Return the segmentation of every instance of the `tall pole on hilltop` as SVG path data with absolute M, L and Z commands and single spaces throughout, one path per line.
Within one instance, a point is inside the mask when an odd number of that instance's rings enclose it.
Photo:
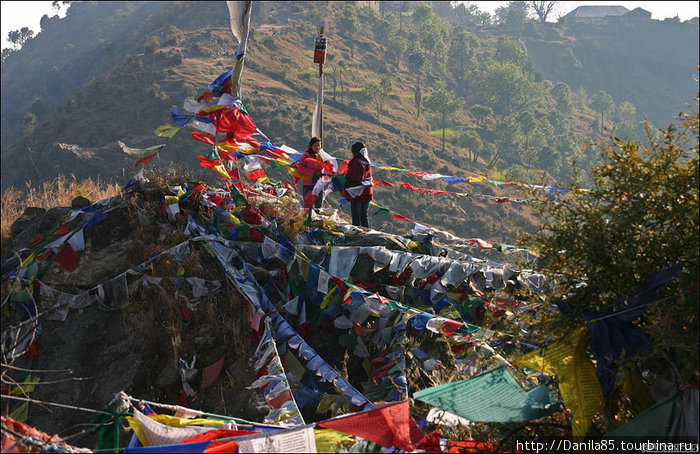
M 326 61 L 327 38 L 324 34 L 324 28 L 322 25 L 318 36 L 315 40 L 314 60 L 319 66 L 319 84 L 316 109 L 315 114 L 314 124 L 312 128 L 312 135 L 316 135 L 323 140 L 323 65 Z

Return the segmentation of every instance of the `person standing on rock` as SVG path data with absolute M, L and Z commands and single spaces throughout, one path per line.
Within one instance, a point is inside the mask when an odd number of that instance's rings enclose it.
M 311 192 L 316 182 L 319 178 L 323 170 L 322 161 L 320 154 L 322 147 L 322 139 L 318 137 L 312 137 L 306 150 L 303 154 L 297 166 L 297 170 L 308 177 L 302 179 L 302 196 L 306 199 L 307 194 Z M 324 196 L 322 191 L 318 196 L 314 205 L 316 208 L 320 208 L 323 202 Z
M 351 146 L 352 158 L 348 164 L 348 170 L 346 176 L 345 191 L 346 197 L 351 203 L 352 225 L 369 228 L 368 212 L 370 202 L 373 198 L 372 177 L 371 161 L 370 161 L 367 148 L 363 143 L 358 141 Z

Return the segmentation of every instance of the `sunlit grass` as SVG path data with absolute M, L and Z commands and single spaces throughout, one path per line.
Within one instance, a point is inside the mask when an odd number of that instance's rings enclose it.
M 448 137 L 453 137 L 457 135 L 461 132 L 461 128 L 445 128 L 445 136 Z M 430 136 L 437 137 L 442 137 L 442 128 L 438 128 L 440 129 L 433 130 L 428 133 Z
M 35 207 L 47 209 L 63 206 L 71 206 L 71 201 L 78 196 L 83 196 L 92 201 L 98 201 L 117 195 L 121 192 L 121 188 L 118 184 L 102 182 L 99 177 L 94 181 L 90 179 L 78 181 L 73 174 L 69 177 L 60 175 L 51 181 L 43 183 L 39 186 L 32 186 L 31 180 L 25 183 L 25 188 L 19 189 L 12 187 L 5 189 L 2 193 L 0 209 L 1 215 L 1 234 L 3 242 L 10 238 L 12 225 L 21 215 L 27 207 Z

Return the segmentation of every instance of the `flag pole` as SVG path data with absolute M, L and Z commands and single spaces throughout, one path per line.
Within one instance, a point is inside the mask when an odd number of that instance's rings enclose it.
M 318 128 L 319 138 L 323 139 L 323 65 L 326 60 L 327 39 L 324 33 L 324 26 L 321 26 L 319 34 L 315 41 L 314 60 L 319 66 L 319 87 L 317 103 L 318 103 L 318 113 L 319 117 L 318 122 Z

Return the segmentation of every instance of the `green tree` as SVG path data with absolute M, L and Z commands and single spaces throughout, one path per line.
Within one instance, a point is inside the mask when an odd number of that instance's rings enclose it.
M 496 11 L 496 15 L 500 24 L 504 25 L 506 29 L 516 38 L 520 38 L 521 35 L 527 21 L 529 5 L 525 1 L 511 1 L 505 6 L 499 7 Z
M 354 36 L 358 31 L 360 27 L 360 22 L 357 15 L 355 3 L 351 2 L 347 2 L 339 14 L 339 16 L 336 21 L 339 32 L 344 35 L 351 51 L 351 58 L 354 58 L 355 40 Z
M 558 82 L 550 91 L 555 100 L 557 110 L 563 113 L 569 113 L 571 110 L 571 89 L 566 83 L 562 82 Z
M 534 80 L 534 76 L 530 74 L 511 62 L 502 62 L 492 61 L 487 63 L 484 75 L 484 95 L 496 113 L 501 113 L 511 110 L 517 111 L 530 109 L 542 101 L 542 89 Z
M 590 107 L 596 112 L 600 114 L 600 130 L 602 134 L 604 124 L 604 114 L 609 114 L 613 112 L 614 106 L 614 101 L 612 97 L 604 91 L 600 90 L 596 95 L 594 95 L 591 99 Z
M 388 16 L 385 18 L 374 21 L 372 29 L 375 39 L 382 47 L 382 51 L 389 43 L 390 37 L 394 36 L 398 30 L 399 26 L 394 16 Z
M 465 80 L 472 71 L 476 69 L 476 54 L 479 43 L 478 39 L 473 35 L 467 32 L 465 26 L 457 26 L 453 32 L 452 39 L 449 46 L 447 66 L 453 75 L 457 80 Z
M 420 2 L 416 7 L 411 17 L 413 24 L 419 29 L 423 29 L 427 24 L 430 20 L 434 14 L 431 8 L 422 2 Z
M 483 147 L 483 142 L 481 138 L 477 132 L 472 130 L 468 130 L 458 136 L 457 142 L 458 146 L 465 148 L 468 152 L 468 159 L 469 157 L 469 152 L 471 155 L 471 160 L 472 164 L 476 164 L 477 160 L 478 154 Z
M 469 27 L 475 27 L 486 24 L 483 23 L 483 14 L 486 14 L 490 19 L 490 15 L 479 10 L 477 4 L 460 2 L 455 5 L 454 12 L 454 16 L 459 24 Z
M 629 125 L 633 124 L 635 121 L 636 112 L 636 108 L 631 102 L 627 101 L 623 101 L 617 106 L 616 113 L 619 121 Z
M 391 92 L 392 88 L 392 73 L 387 73 L 382 76 L 379 84 L 381 93 L 385 102 Z
M 397 68 L 401 64 L 408 48 L 408 44 L 407 40 L 403 37 L 399 35 L 394 35 L 389 38 L 388 45 L 388 51 L 390 55 L 394 58 L 397 64 Z
M 425 106 L 427 109 L 440 115 L 442 131 L 442 148 L 443 154 L 446 150 L 445 143 L 445 131 L 447 119 L 460 109 L 463 107 L 463 100 L 454 97 L 452 93 L 447 90 L 446 82 L 442 81 L 436 81 L 434 92 L 425 100 Z
M 342 60 L 338 62 L 337 69 L 337 76 L 335 70 L 333 73 L 337 78 L 338 85 L 341 91 L 341 98 L 344 102 L 346 96 L 347 88 L 346 78 L 347 70 L 347 63 Z
M 699 119 L 696 103 L 691 113 L 683 113 L 676 124 L 665 130 L 652 131 L 648 124 L 645 142 L 622 141 L 610 134 L 601 144 L 603 163 L 590 172 L 591 184 L 583 191 L 582 179 L 587 176 L 575 171 L 567 187 L 568 192 L 554 200 L 540 190 L 533 190 L 530 195 L 544 222 L 538 232 L 523 237 L 523 243 L 538 253 L 537 265 L 557 280 L 544 296 L 548 304 L 558 301 L 579 315 L 586 311 L 601 314 L 621 311 L 638 289 L 660 271 L 675 265 L 680 265 L 680 274 L 657 292 L 644 295 L 654 298 L 640 308 L 644 315 L 634 321 L 634 328 L 653 340 L 653 349 L 636 357 L 621 355 L 609 368 L 617 377 L 616 392 L 610 394 L 607 408 L 610 413 L 618 411 L 620 399 L 637 397 L 626 395 L 621 383 L 624 374 L 623 363 L 635 363 L 648 386 L 670 368 L 676 372 L 677 383 L 690 383 L 698 381 L 698 325 L 700 303 L 698 299 L 698 255 L 700 232 L 698 153 Z M 576 326 L 583 327 L 589 321 L 580 316 L 572 319 L 553 318 L 550 324 L 540 326 L 556 337 L 564 334 Z M 607 421 L 617 424 L 634 415 L 608 415 Z
M 432 15 L 428 21 L 420 28 L 421 46 L 428 51 L 435 60 L 440 60 L 444 55 L 447 49 L 447 41 L 449 33 L 446 23 L 442 19 L 435 15 Z
M 28 39 L 33 38 L 34 32 L 27 27 L 22 27 L 21 29 L 8 32 L 8 40 L 13 44 L 16 49 L 20 49 Z
M 535 132 L 537 128 L 537 122 L 533 113 L 529 111 L 524 111 L 518 115 L 517 119 L 524 136 L 525 136 L 525 148 L 530 147 L 529 136 Z
M 422 101 L 421 80 L 422 70 L 426 63 L 425 56 L 420 52 L 416 52 L 411 54 L 409 58 L 409 63 L 411 66 L 413 71 L 416 75 L 416 84 L 414 92 L 414 100 L 417 110 L 417 118 L 420 117 L 421 112 L 422 108 Z
M 9 48 L 2 49 L 2 56 L 1 60 L 4 62 L 9 56 L 16 52 L 16 49 L 14 49 L 7 47 Z
M 495 59 L 500 62 L 509 62 L 521 67 L 522 67 L 527 59 L 527 52 L 523 49 L 521 44 L 517 41 L 502 37 L 499 37 L 495 55 Z
M 496 163 L 502 156 L 507 157 L 509 161 L 520 160 L 518 154 L 522 146 L 522 141 L 523 137 L 518 123 L 511 114 L 497 124 L 494 130 L 496 145 L 496 151 L 488 166 L 489 168 L 493 168 Z
M 491 107 L 482 105 L 476 104 L 469 109 L 471 113 L 475 118 L 478 126 L 482 127 L 486 127 L 486 118 L 493 115 L 493 110 Z
M 375 113 L 379 122 L 380 118 L 380 105 L 382 98 L 382 91 L 380 85 L 376 82 L 370 81 L 363 86 L 363 90 L 364 94 L 370 101 L 374 103 L 375 107 Z

